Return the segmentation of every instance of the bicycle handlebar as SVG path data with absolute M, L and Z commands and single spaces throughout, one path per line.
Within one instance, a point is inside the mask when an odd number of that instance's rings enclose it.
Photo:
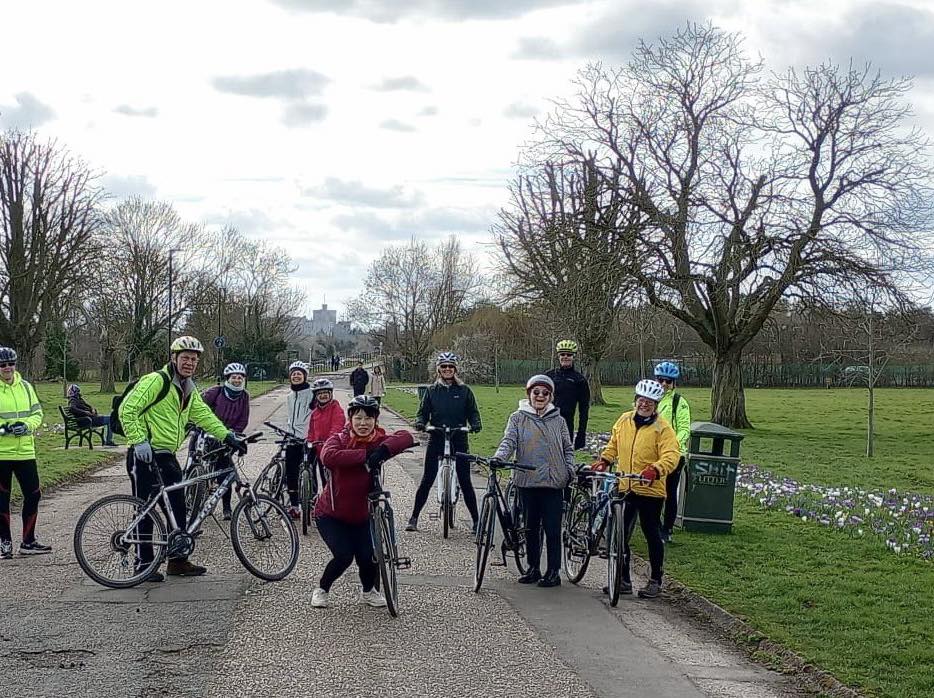
M 305 439 L 299 437 L 265 420 L 263 424 L 285 439 L 297 442 L 305 443 Z
M 436 427 L 428 424 L 425 428 L 425 432 L 435 432 L 435 431 L 448 433 L 459 432 L 470 432 L 471 428 L 467 426 L 455 427 L 456 428 L 446 427 Z
M 469 463 L 479 463 L 495 470 L 509 469 L 529 471 L 537 470 L 537 467 L 513 462 L 509 462 L 494 458 L 487 458 L 480 456 L 463 453 L 456 453 L 455 457 L 464 460 Z
M 621 473 L 606 471 L 594 471 L 585 466 L 577 470 L 576 475 L 594 479 L 632 480 L 647 481 L 640 474 L 632 473 Z

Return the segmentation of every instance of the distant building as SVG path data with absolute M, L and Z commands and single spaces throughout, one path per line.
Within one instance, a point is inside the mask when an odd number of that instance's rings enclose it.
M 325 302 L 320 309 L 313 310 L 313 315 L 306 334 L 313 335 L 330 332 L 337 324 L 337 311 L 333 309 L 329 309 Z

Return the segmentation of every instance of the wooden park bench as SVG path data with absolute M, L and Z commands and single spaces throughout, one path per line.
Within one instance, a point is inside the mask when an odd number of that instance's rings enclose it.
M 81 425 L 78 418 L 74 417 L 64 407 L 60 406 L 58 408 L 63 420 L 65 440 L 65 449 L 68 449 L 72 440 L 78 439 L 79 448 L 86 440 L 89 450 L 93 450 L 93 435 L 99 436 L 102 446 L 105 441 L 105 426 L 95 427 L 89 424 L 85 425 Z

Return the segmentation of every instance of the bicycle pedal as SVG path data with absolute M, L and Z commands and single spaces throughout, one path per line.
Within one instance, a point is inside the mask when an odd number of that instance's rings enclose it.
M 398 557 L 396 560 L 395 565 L 399 570 L 409 569 L 411 566 L 411 559 L 408 557 Z
M 436 513 L 429 513 L 429 517 L 428 515 L 429 520 L 434 521 L 440 520 L 441 518 L 440 514 Z

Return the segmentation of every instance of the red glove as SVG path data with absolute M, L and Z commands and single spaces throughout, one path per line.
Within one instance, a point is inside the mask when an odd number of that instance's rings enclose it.
M 601 472 L 606 471 L 610 464 L 606 461 L 602 459 L 598 459 L 590 464 L 589 467 L 592 471 Z
M 654 466 L 648 466 L 640 473 L 640 477 L 644 480 L 651 482 L 659 478 L 658 473 Z

